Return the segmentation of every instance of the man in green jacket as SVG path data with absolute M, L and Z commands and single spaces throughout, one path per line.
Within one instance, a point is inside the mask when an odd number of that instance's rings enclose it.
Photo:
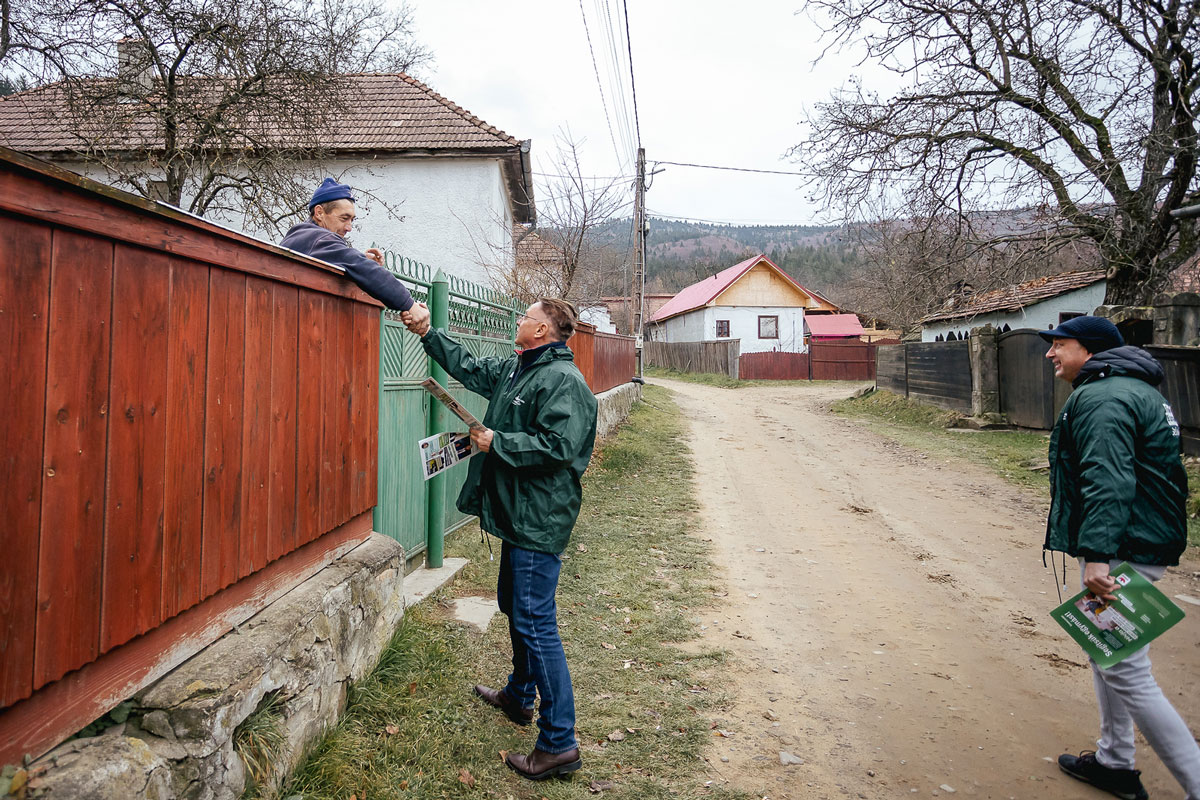
M 597 402 L 576 366 L 566 342 L 574 332 L 576 316 L 572 305 L 560 299 L 541 299 L 519 317 L 516 335 L 517 354 L 508 358 L 476 358 L 440 330 L 431 330 L 428 321 L 414 321 L 408 328 L 419 336 L 427 353 L 468 389 L 491 400 L 481 429 L 471 430 L 472 441 L 483 454 L 469 460 L 469 472 L 456 504 L 462 512 L 478 516 L 481 528 L 503 540 L 497 591 L 499 608 L 508 618 L 513 651 L 513 670 L 504 689 L 475 685 L 474 692 L 521 726 L 532 722 L 534 701 L 540 695 L 537 742 L 530 755 L 508 754 L 505 764 L 523 776 L 536 781 L 580 769 L 572 685 L 557 627 L 555 597 L 563 552 L 579 513 L 582 495 L 581 478 L 590 460 L 596 432 Z
M 1163 369 L 1147 351 L 1125 344 L 1114 324 L 1103 318 L 1084 316 L 1066 321 L 1057 328 L 1039 333 L 1052 344 L 1046 355 L 1054 364 L 1055 376 L 1075 386 L 1052 431 L 1049 452 L 1052 503 L 1044 549 L 1063 552 L 1080 559 L 1083 585 L 1101 598 L 1112 599 L 1116 583 L 1108 572 L 1124 560 L 1149 579 L 1156 582 L 1186 548 L 1186 475 L 1180 459 L 1180 430 L 1169 405 L 1155 387 L 1163 380 Z M 1106 671 L 1091 664 L 1101 723 L 1097 750 L 1059 756 L 1059 767 L 1070 775 L 1126 800 L 1143 800 L 1148 797 L 1135 767 L 1134 724 L 1185 790 L 1188 800 L 1200 800 L 1200 749 L 1184 721 L 1163 694 L 1152 675 L 1146 646 Z

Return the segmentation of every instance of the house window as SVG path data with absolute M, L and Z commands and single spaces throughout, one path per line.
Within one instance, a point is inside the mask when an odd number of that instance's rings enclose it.
M 719 338 L 730 338 L 730 320 L 716 320 L 716 336 Z
M 758 338 L 763 339 L 779 339 L 778 328 L 778 316 L 758 316 Z
M 1079 317 L 1084 316 L 1084 314 L 1077 312 L 1060 312 L 1058 321 L 1060 325 L 1065 322 L 1071 319 Z

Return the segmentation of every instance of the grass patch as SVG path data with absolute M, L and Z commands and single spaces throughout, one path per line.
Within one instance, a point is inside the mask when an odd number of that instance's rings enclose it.
M 1048 469 L 1030 469 L 1047 464 L 1048 434 L 1006 431 L 956 432 L 947 429 L 961 414 L 917 403 L 888 391 L 873 391 L 863 396 L 836 401 L 831 408 L 837 413 L 861 419 L 876 432 L 910 448 L 937 458 L 963 458 L 986 466 L 1009 482 L 1049 499 Z M 1189 497 L 1187 505 L 1189 547 L 1200 547 L 1200 459 L 1190 458 L 1184 460 L 1188 475 Z
M 527 782 L 505 768 L 498 753 L 530 750 L 537 729 L 518 727 L 468 693 L 473 682 L 501 686 L 511 667 L 506 619 L 497 615 L 485 636 L 448 621 L 448 605 L 455 595 L 493 595 L 499 559 L 492 561 L 474 526 L 447 541 L 447 554 L 471 559 L 458 582 L 409 612 L 374 672 L 352 688 L 347 714 L 296 772 L 280 796 L 301 795 L 307 800 L 370 798 L 512 797 L 516 800 L 586 798 L 590 781 L 612 782 L 603 797 L 645 800 L 676 798 L 747 798 L 704 784 L 707 771 L 701 757 L 711 740 L 709 719 L 728 702 L 717 685 L 706 685 L 707 674 L 727 669 L 724 651 L 683 652 L 669 644 L 695 639 L 697 609 L 709 605 L 716 586 L 705 544 L 687 535 L 695 505 L 680 416 L 664 388 L 646 386 L 647 403 L 637 406 L 628 424 L 598 451 L 584 480 L 584 506 L 564 560 L 558 595 L 559 620 L 574 684 L 578 733 L 585 766 L 573 781 Z M 611 742 L 607 736 L 619 730 L 625 738 Z
M 1190 457 L 1185 460 L 1185 467 L 1188 477 L 1189 497 L 1186 505 L 1188 520 L 1188 542 L 1190 547 L 1200 547 L 1200 458 Z
M 1048 436 L 1038 433 L 1003 431 L 959 432 L 948 429 L 961 414 L 917 403 L 887 391 L 872 391 L 860 397 L 837 401 L 832 406 L 834 412 L 864 420 L 874 431 L 932 458 L 945 459 L 962 458 L 988 467 L 1005 480 L 1032 491 L 1045 499 L 1049 498 L 1048 469 L 1035 469 L 1047 463 Z
M 234 750 L 244 763 L 249 779 L 245 797 L 255 796 L 259 787 L 266 786 L 274 774 L 274 762 L 286 745 L 286 737 L 283 728 L 282 708 L 284 701 L 279 692 L 270 692 L 264 696 L 255 710 L 234 730 L 233 741 Z
M 738 389 L 754 386 L 782 386 L 798 384 L 808 385 L 834 383 L 844 383 L 840 381 L 776 380 L 765 380 L 761 379 L 745 380 L 736 380 L 724 374 L 689 372 L 684 372 L 669 368 L 646 366 L 644 370 L 646 377 L 678 380 L 721 388 Z

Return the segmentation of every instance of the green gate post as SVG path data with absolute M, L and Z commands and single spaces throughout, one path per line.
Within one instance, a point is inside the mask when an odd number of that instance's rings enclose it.
M 427 551 L 426 560 L 428 568 L 439 568 L 443 566 L 444 537 L 445 533 L 445 487 L 446 477 L 444 472 L 427 481 L 427 525 L 426 529 Z M 429 300 L 432 327 L 446 330 L 449 325 L 449 286 L 447 276 L 439 268 L 430 287 Z M 447 430 L 447 411 L 440 402 L 431 398 L 427 435 L 432 436 Z M 431 358 L 430 363 L 430 376 L 448 389 L 449 377 L 446 371 Z

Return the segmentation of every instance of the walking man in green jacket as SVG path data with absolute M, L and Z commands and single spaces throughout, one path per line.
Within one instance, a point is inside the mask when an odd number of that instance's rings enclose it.
M 579 512 L 582 498 L 581 478 L 588 465 L 595 440 L 597 404 L 565 343 L 575 330 L 576 316 L 572 305 L 560 299 L 541 299 L 519 317 L 516 335 L 517 354 L 508 358 L 476 358 L 440 330 L 431 330 L 428 321 L 414 321 L 408 328 L 419 336 L 427 353 L 468 389 L 491 400 L 481 430 L 472 430 L 471 438 L 483 455 L 470 459 L 468 475 L 456 504 L 462 512 L 478 516 L 481 529 L 503 540 L 497 591 L 499 609 L 508 617 L 514 665 L 504 689 L 475 685 L 474 692 L 517 724 L 526 725 L 533 721 L 535 700 L 540 696 L 537 743 L 529 755 L 508 754 L 505 764 L 532 781 L 568 774 L 580 768 L 572 684 L 557 626 L 555 596 L 563 553 Z
M 1055 425 L 1049 447 L 1052 501 L 1044 548 L 1077 557 L 1082 567 L 1082 584 L 1101 598 L 1112 600 L 1116 584 L 1108 571 L 1125 560 L 1152 582 L 1158 580 L 1186 548 L 1186 475 L 1180 460 L 1180 429 L 1166 399 L 1154 388 L 1163 378 L 1163 369 L 1148 352 L 1125 343 L 1110 320 L 1085 315 L 1039 334 L 1052 344 L 1046 355 L 1053 362 L 1056 376 L 1075 386 Z M 1091 664 L 1100 717 L 1098 750 L 1059 756 L 1062 771 L 1125 800 L 1143 800 L 1148 797 L 1135 767 L 1135 725 L 1184 789 L 1188 800 L 1200 800 L 1200 750 L 1188 727 L 1158 687 L 1152 675 L 1147 646 L 1105 671 Z

